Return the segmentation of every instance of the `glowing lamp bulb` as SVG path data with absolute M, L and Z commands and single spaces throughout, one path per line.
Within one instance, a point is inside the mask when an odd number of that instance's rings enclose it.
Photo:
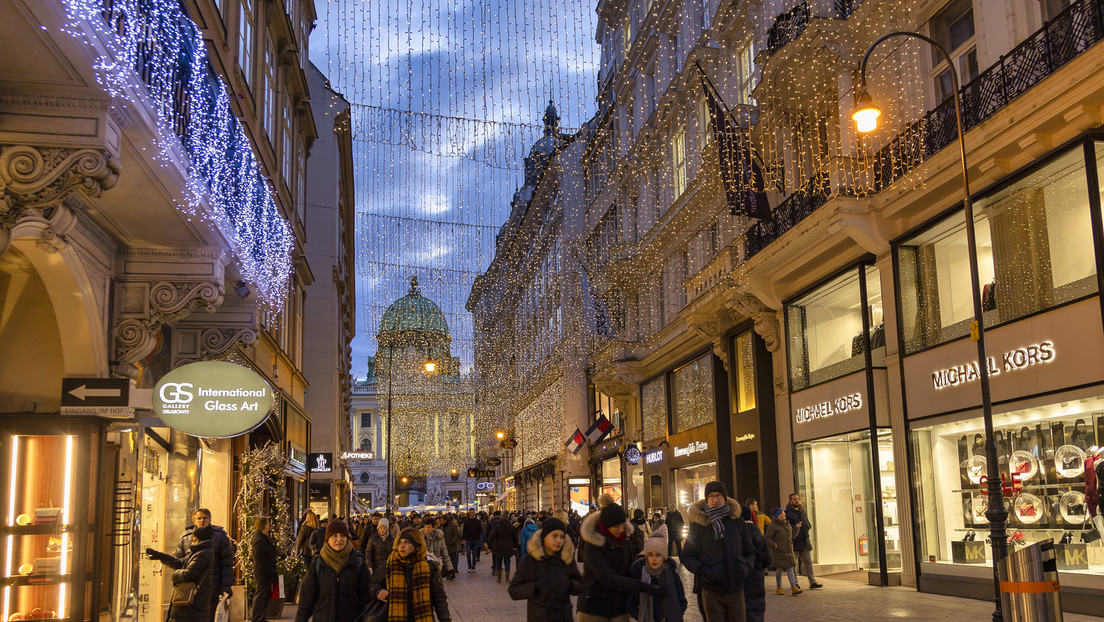
M 874 131 L 877 127 L 881 111 L 874 103 L 869 93 L 864 89 L 861 89 L 856 101 L 856 108 L 852 115 L 852 119 L 856 124 L 857 131 L 861 133 L 866 133 Z
M 431 373 L 435 372 L 436 368 L 436 363 L 431 360 L 425 363 L 425 368 L 426 372 Z

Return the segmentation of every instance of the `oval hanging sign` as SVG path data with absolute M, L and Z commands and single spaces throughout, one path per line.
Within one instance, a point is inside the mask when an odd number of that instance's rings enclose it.
M 267 418 L 274 406 L 274 397 L 271 388 L 263 378 L 251 370 L 232 363 L 216 361 L 203 361 L 182 366 L 167 373 L 154 388 L 153 401 L 154 410 L 166 425 L 189 435 L 210 438 L 228 438 L 246 433 L 260 426 Z

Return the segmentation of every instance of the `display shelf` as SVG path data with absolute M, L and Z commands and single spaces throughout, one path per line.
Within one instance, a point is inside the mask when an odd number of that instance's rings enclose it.
M 0 585 L 23 586 L 50 586 L 66 584 L 70 583 L 72 579 L 72 574 L 58 575 L 32 575 L 18 575 L 4 578 L 0 578 Z
M 65 525 L 57 523 L 43 524 L 20 526 L 0 526 L 0 535 L 52 535 L 67 532 L 71 533 L 77 531 L 78 526 L 73 524 Z

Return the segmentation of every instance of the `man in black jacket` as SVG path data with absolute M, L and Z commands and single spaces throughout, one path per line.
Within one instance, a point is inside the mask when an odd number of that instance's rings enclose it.
M 671 544 L 670 553 L 673 556 L 681 556 L 683 541 L 684 518 L 675 505 L 672 504 L 669 509 L 666 515 L 665 522 L 667 526 L 669 539 Z
M 680 561 L 699 581 L 705 617 L 709 622 L 746 622 L 746 611 L 744 588 L 747 577 L 754 567 L 756 554 L 747 523 L 741 519 L 741 507 L 735 499 L 727 497 L 727 492 L 723 482 L 716 481 L 706 484 L 706 498 L 691 505 L 688 509 L 690 529 Z
M 800 497 L 795 493 L 790 493 L 789 502 L 785 509 L 785 515 L 793 530 L 793 542 L 795 554 L 798 558 L 798 574 L 804 574 L 809 580 L 811 589 L 816 589 L 824 587 L 815 580 L 811 556 L 810 530 L 812 526 L 807 514 L 800 504 Z
M 235 579 L 234 568 L 234 553 L 228 536 L 222 527 L 211 525 L 211 511 L 205 508 L 198 508 L 193 515 L 194 524 L 188 527 L 182 536 L 174 556 L 182 560 L 188 553 L 194 529 L 211 526 L 213 530 L 212 543 L 214 564 L 212 571 L 214 589 L 211 590 L 211 602 L 208 610 L 209 616 L 209 622 L 213 622 L 217 609 L 218 602 L 224 592 L 229 599 L 232 595 L 232 587 Z
M 251 622 L 262 622 L 266 620 L 265 613 L 271 597 L 272 586 L 277 582 L 277 550 L 269 536 L 271 529 L 270 519 L 266 517 L 261 517 L 256 520 L 255 531 L 250 542 L 250 552 L 252 560 L 254 578 L 257 585 L 251 606 Z
M 467 561 L 467 572 L 474 572 L 477 561 L 477 555 L 479 550 L 481 537 L 483 533 L 483 525 L 479 518 L 476 517 L 474 509 L 469 508 L 467 517 L 463 522 L 461 533 L 466 553 Z

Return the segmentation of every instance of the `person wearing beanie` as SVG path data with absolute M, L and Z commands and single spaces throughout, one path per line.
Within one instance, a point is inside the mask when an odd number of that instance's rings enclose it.
M 784 512 L 781 508 L 773 508 L 772 513 L 772 522 L 768 525 L 765 536 L 769 548 L 771 552 L 771 568 L 775 570 L 776 578 L 776 592 L 780 595 L 784 594 L 782 583 L 782 572 L 786 573 L 793 596 L 802 593 L 802 589 L 798 586 L 795 573 L 796 557 L 793 545 L 793 532 Z
M 630 595 L 628 601 L 628 614 L 640 622 L 681 622 L 688 604 L 681 579 L 677 575 L 678 562 L 668 557 L 668 536 L 665 524 L 651 534 L 643 546 L 644 557 L 637 559 L 630 568 L 630 574 L 661 589 L 663 596 L 656 596 L 643 591 L 638 595 Z
M 745 582 L 755 564 L 756 554 L 747 523 L 741 519 L 741 506 L 735 499 L 728 497 L 725 485 L 717 480 L 706 484 L 704 498 L 691 505 L 687 511 L 690 527 L 680 560 L 687 570 L 696 576 L 706 620 L 715 621 L 742 622 L 746 621 Z
M 574 547 L 567 535 L 567 525 L 559 518 L 551 517 L 544 520 L 539 531 L 534 534 L 525 545 L 526 553 L 518 564 L 517 572 L 509 584 L 508 593 L 513 600 L 527 600 L 527 621 L 532 622 L 569 622 L 573 620 L 571 596 L 580 594 L 583 590 L 583 580 L 574 561 Z
M 391 528 L 391 522 L 386 518 L 381 518 L 376 527 L 375 531 L 367 540 L 364 551 L 365 561 L 369 568 L 374 572 L 382 566 L 390 555 L 393 549 L 396 536 Z
M 627 519 L 626 512 L 607 494 L 603 494 L 599 501 L 600 511 L 587 515 L 580 527 L 580 537 L 586 544 L 583 555 L 583 590 L 577 601 L 579 622 L 615 621 L 620 622 L 628 620 L 628 599 L 643 591 L 652 595 L 665 596 L 667 591 L 630 574 L 633 558 L 629 540 L 635 528 Z
M 386 604 L 385 619 L 391 622 L 434 622 L 435 613 L 439 622 L 451 622 L 447 598 L 440 575 L 440 563 L 429 557 L 422 531 L 411 527 L 402 530 L 396 539 L 394 548 L 383 566 L 376 571 L 371 580 L 370 595 Z
M 650 536 L 651 530 L 645 517 L 644 511 L 638 508 L 634 510 L 633 517 L 631 521 L 635 529 L 630 539 L 633 556 L 636 557 L 642 553 L 646 539 Z
M 296 622 L 358 622 L 368 601 L 369 586 L 372 574 L 360 551 L 353 545 L 347 523 L 339 519 L 329 520 L 325 530 L 325 543 L 305 573 L 299 590 Z

